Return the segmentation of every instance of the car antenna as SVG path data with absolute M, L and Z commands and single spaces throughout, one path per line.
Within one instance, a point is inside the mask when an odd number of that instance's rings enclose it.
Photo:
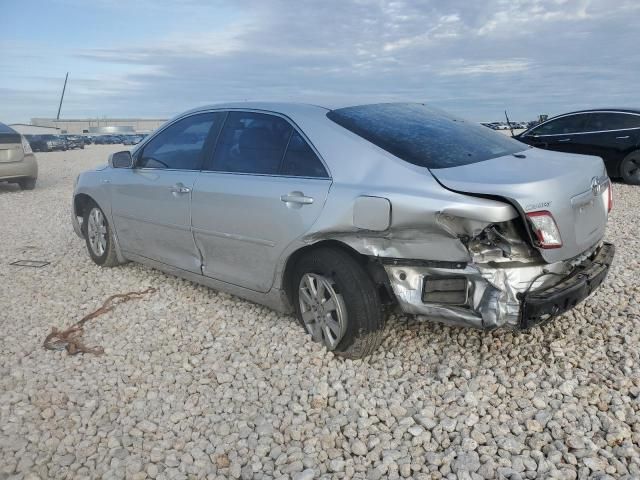
M 507 112 L 505 109 L 505 114 L 506 120 L 510 130 L 512 138 L 513 137 L 514 137 L 513 127 L 512 127 L 511 123 L 507 114 Z

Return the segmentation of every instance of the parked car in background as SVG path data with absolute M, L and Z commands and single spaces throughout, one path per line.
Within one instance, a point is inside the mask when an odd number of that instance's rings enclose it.
M 602 283 L 612 261 L 615 247 L 603 242 L 611 200 L 611 189 L 602 160 L 592 156 L 577 156 L 531 148 L 507 136 L 419 104 L 383 104 L 354 106 L 332 110 L 312 105 L 246 102 L 194 109 L 171 120 L 135 148 L 110 155 L 107 167 L 80 174 L 74 188 L 72 220 L 75 232 L 85 240 L 90 257 L 99 265 L 111 267 L 130 259 L 294 314 L 313 339 L 350 358 L 370 354 L 381 341 L 385 320 L 383 305 L 397 305 L 404 313 L 421 315 L 450 324 L 488 330 L 499 328 L 525 329 L 550 320 L 576 305 Z
M 609 176 L 622 178 L 625 183 L 640 185 L 640 110 L 630 109 L 602 109 L 598 110 L 585 110 L 560 115 L 550 119 L 516 136 L 517 139 L 535 147 L 555 151 L 599 156 L 604 160 Z
M 125 145 L 135 145 L 139 143 L 144 137 L 141 135 L 129 135 L 124 137 L 121 144 Z
M 17 183 L 22 190 L 31 190 L 35 188 L 38 174 L 37 160 L 33 152 L 27 139 L 5 124 L 0 123 L 0 181 L 5 182 Z
M 55 139 L 58 143 L 59 147 L 57 148 L 62 151 L 66 151 L 70 148 L 67 140 L 66 135 L 55 135 Z
M 67 150 L 67 142 L 62 136 L 46 134 L 44 135 L 37 135 L 29 136 L 28 141 L 33 151 L 39 152 L 62 151 Z
M 85 143 L 84 139 L 82 136 L 76 135 L 67 135 L 65 139 L 67 144 L 68 149 L 74 149 L 78 148 L 80 149 L 84 149 Z
M 114 143 L 112 137 L 108 135 L 99 135 L 101 136 L 96 136 L 94 139 L 94 143 L 97 144 L 110 144 Z
M 46 140 L 43 135 L 32 135 L 26 134 L 28 135 L 23 135 L 28 142 L 33 152 L 39 152 L 48 151 L 48 146 L 47 148 Z

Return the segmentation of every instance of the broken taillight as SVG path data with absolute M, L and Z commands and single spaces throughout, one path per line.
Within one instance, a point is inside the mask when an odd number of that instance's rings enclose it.
M 538 241 L 538 246 L 545 249 L 562 248 L 562 241 L 559 229 L 551 213 L 545 210 L 546 211 L 540 211 L 530 212 L 526 214 L 534 234 L 535 234 Z

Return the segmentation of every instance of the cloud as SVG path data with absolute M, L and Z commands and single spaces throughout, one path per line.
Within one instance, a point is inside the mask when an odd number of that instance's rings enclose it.
M 505 60 L 498 60 L 479 63 L 469 63 L 464 60 L 452 61 L 450 67 L 446 67 L 440 70 L 438 74 L 445 75 L 468 75 L 491 74 L 507 74 L 526 71 L 530 68 L 531 62 L 524 59 L 509 59 Z
M 128 38 L 124 29 L 117 45 L 110 41 L 88 46 L 77 43 L 52 54 L 58 63 L 74 62 L 66 111 L 76 116 L 84 114 L 153 116 L 174 114 L 191 107 L 215 101 L 240 100 L 281 100 L 337 103 L 391 100 L 423 100 L 476 120 L 497 119 L 507 107 L 515 118 L 529 119 L 540 113 L 558 113 L 571 109 L 615 103 L 640 104 L 634 84 L 640 67 L 640 56 L 631 46 L 640 43 L 640 33 L 630 19 L 640 13 L 640 3 L 631 0 L 612 3 L 605 0 L 489 0 L 485 2 L 396 0 L 392 2 L 356 0 L 298 0 L 293 8 L 289 0 L 226 2 L 209 3 L 193 0 L 185 4 L 172 4 L 176 27 L 142 38 Z M 20 115 L 36 116 L 38 103 L 10 101 L 1 107 Z M 149 7 L 151 17 L 170 5 L 161 2 Z M 22 73 L 14 70 L 11 81 L 17 82 Z M 101 0 L 100 8 L 110 8 L 111 2 Z M 17 87 L 0 78 L 0 86 Z M 144 20 L 135 18 L 140 29 L 145 27 Z M 34 61 L 28 70 L 37 69 Z

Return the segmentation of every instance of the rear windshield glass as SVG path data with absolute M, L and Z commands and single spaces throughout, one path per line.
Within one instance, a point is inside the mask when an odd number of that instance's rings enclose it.
M 401 159 L 416 165 L 433 169 L 453 167 L 474 163 L 522 151 L 530 147 L 501 133 L 496 132 L 484 126 L 453 117 L 442 111 L 419 104 L 373 104 L 331 110 L 327 115 L 329 119 Z
M 14 130 L 4 124 L 0 123 L 0 144 L 7 144 L 20 143 L 21 139 L 20 135 Z

